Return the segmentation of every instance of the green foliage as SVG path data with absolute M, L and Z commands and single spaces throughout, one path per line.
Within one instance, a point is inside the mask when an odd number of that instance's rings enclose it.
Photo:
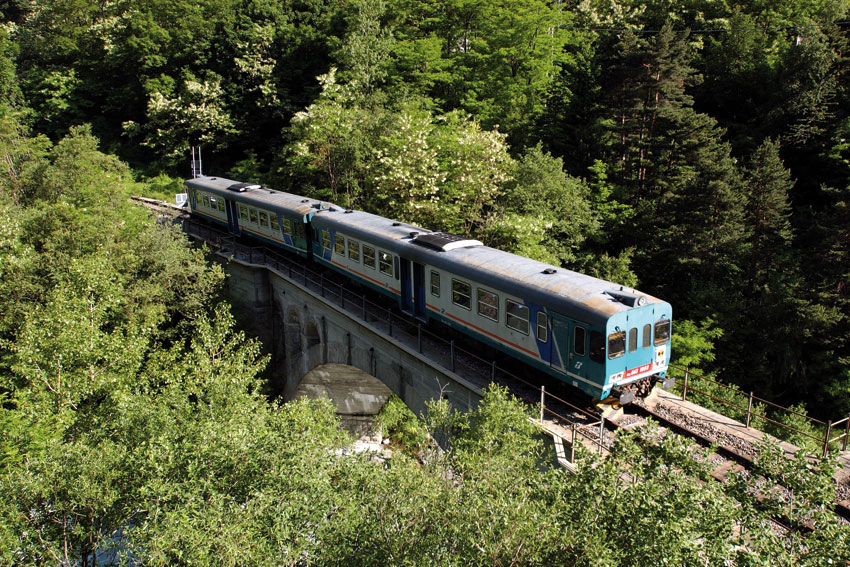
M 722 329 L 715 327 L 715 320 L 708 318 L 698 324 L 689 320 L 677 320 L 674 329 L 671 347 L 673 355 L 672 363 L 699 371 L 700 365 L 704 362 L 711 362 L 715 359 L 714 350 L 715 341 L 721 337 L 723 333 Z
M 168 202 L 174 202 L 176 194 L 184 192 L 182 179 L 176 178 L 162 174 L 150 179 L 143 181 L 141 196 L 152 198 Z
M 364 103 L 356 93 L 354 84 L 338 84 L 333 70 L 319 79 L 324 89 L 319 100 L 293 118 L 294 142 L 290 148 L 288 163 L 295 170 L 307 175 L 316 196 L 337 202 L 344 206 L 358 206 L 416 224 L 467 235 L 485 225 L 487 211 L 494 205 L 502 183 L 509 178 L 512 162 L 504 142 L 504 136 L 497 131 L 483 131 L 478 122 L 456 112 L 436 117 L 413 106 L 407 106 L 396 115 Z
M 789 411 L 773 410 L 769 415 L 771 422 L 763 422 L 761 429 L 779 439 L 786 441 L 803 450 L 813 454 L 819 454 L 823 448 L 823 440 L 826 433 L 826 427 L 817 427 L 808 417 L 808 412 L 803 404 L 788 407 Z
M 351 30 L 340 47 L 337 59 L 345 70 L 340 76 L 356 90 L 368 95 L 385 79 L 389 56 L 393 41 L 391 34 L 381 24 L 381 18 L 387 8 L 383 0 L 360 0 L 355 3 L 357 13 L 350 24 Z
M 303 111 L 296 113 L 292 120 L 293 140 L 287 162 L 293 173 L 308 176 L 310 185 L 301 189 L 312 188 L 317 197 L 333 201 L 343 206 L 353 205 L 362 199 L 361 185 L 366 177 L 366 167 L 372 152 L 372 143 L 384 130 L 384 124 L 388 117 L 378 109 L 365 108 L 355 103 L 355 96 L 349 88 L 336 82 L 336 68 L 318 78 L 323 92 L 318 100 Z
M 587 234 L 593 232 L 597 226 L 588 197 L 589 190 L 583 182 L 567 175 L 563 170 L 563 161 L 545 152 L 539 145 L 527 150 L 520 160 L 516 162 L 512 178 L 506 182 L 498 202 L 499 206 L 487 230 L 490 245 L 522 255 L 557 265 L 576 264 L 576 252 L 581 249 Z
M 419 448 L 427 443 L 427 433 L 424 426 L 401 399 L 393 394 L 387 401 L 378 417 L 385 437 L 389 437 L 393 442 L 399 444 L 406 452 L 415 453 Z
M 776 444 L 766 443 L 759 448 L 754 476 L 761 476 L 768 480 L 767 487 L 777 483 L 788 489 L 788 497 L 778 491 L 755 491 L 751 480 L 738 473 L 728 484 L 728 490 L 742 505 L 741 523 L 742 531 L 748 535 L 748 551 L 740 550 L 737 560 L 744 565 L 765 565 L 778 561 L 786 564 L 817 565 L 840 563 L 850 557 L 848 534 L 832 511 L 835 488 L 833 475 L 837 467 L 836 461 L 829 459 L 818 461 L 812 460 L 811 454 L 801 450 L 790 457 Z M 764 529 L 771 516 L 784 517 L 791 527 L 793 537 L 783 538 L 773 530 Z M 813 531 L 805 530 L 806 524 L 816 526 Z
M 131 139 L 153 149 L 158 154 L 174 163 L 181 159 L 185 159 L 190 147 L 198 145 L 216 150 L 226 147 L 229 136 L 236 133 L 232 119 L 224 103 L 224 92 L 221 86 L 221 78 L 213 75 L 201 81 L 189 75 L 180 85 L 175 96 L 157 91 L 150 92 L 147 107 L 147 121 L 143 126 L 134 121 L 125 121 L 122 126 L 126 135 Z

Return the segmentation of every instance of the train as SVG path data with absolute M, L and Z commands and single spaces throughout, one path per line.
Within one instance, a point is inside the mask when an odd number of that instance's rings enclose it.
M 671 345 L 672 307 L 665 301 L 614 283 L 488 247 L 478 240 L 426 229 L 365 212 L 249 183 L 211 176 L 196 176 L 184 182 L 190 214 L 218 225 L 236 236 L 246 235 L 330 269 L 397 302 L 400 311 L 423 323 L 438 321 L 577 388 L 599 401 L 618 393 L 623 404 L 631 400 L 638 384 L 644 386 L 666 378 Z

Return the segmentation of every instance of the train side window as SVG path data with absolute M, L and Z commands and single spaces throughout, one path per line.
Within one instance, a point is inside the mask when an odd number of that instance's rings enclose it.
M 468 283 L 460 280 L 452 279 L 452 301 L 453 303 L 466 309 L 471 311 L 471 285 Z
M 364 244 L 363 247 L 363 264 L 368 267 L 374 270 L 376 266 L 375 253 L 375 249 L 371 247 Z
M 585 349 L 586 343 L 586 330 L 582 327 L 575 326 L 574 329 L 574 340 L 573 349 L 574 353 L 578 356 L 585 356 L 586 353 Z
M 665 319 L 656 322 L 655 327 L 655 340 L 654 342 L 656 346 L 665 344 L 669 340 L 670 336 L 670 321 Z
M 512 329 L 527 335 L 529 332 L 529 308 L 526 306 L 508 299 L 506 302 L 506 326 Z
M 345 256 L 345 240 L 343 236 L 339 234 L 335 234 L 334 241 L 334 250 L 337 255 Z
M 217 199 L 215 197 L 211 196 L 210 195 L 209 201 L 210 199 L 210 207 L 214 210 L 218 209 Z
M 538 340 L 544 343 L 548 342 L 548 316 L 542 311 L 538 311 L 536 317 L 536 328 L 537 336 Z
M 293 221 L 293 234 L 294 238 L 306 239 L 306 234 L 305 227 L 304 223 L 299 220 L 297 221 Z
M 608 358 L 611 359 L 617 358 L 621 356 L 625 353 L 626 335 L 625 331 L 616 331 L 618 332 L 612 333 L 608 336 Z
M 223 199 L 219 198 L 217 202 L 217 207 L 219 211 L 224 212 L 225 212 L 226 208 L 225 206 L 225 202 Z
M 384 251 L 379 250 L 379 268 L 381 273 L 391 276 L 393 275 L 392 255 Z
M 628 336 L 628 349 L 629 353 L 634 352 L 637 348 L 637 328 L 630 328 Z
M 436 271 L 430 271 L 430 291 L 433 296 L 438 297 L 440 296 L 440 273 Z
M 257 210 L 253 208 L 249 208 L 250 216 L 250 222 L 257 224 L 258 222 L 258 215 Z
M 349 239 L 348 244 L 348 256 L 350 260 L 360 263 L 360 246 L 359 242 Z
M 331 249 L 331 238 L 330 231 L 326 229 L 321 229 L 321 237 L 323 248 L 329 250 Z
M 270 224 L 272 231 L 276 232 L 280 231 L 278 218 L 276 214 L 272 213 L 270 213 Z
M 203 204 L 205 207 L 210 208 L 210 200 L 208 195 L 204 194 L 202 194 L 202 198 Z
M 282 218 L 282 229 L 284 234 L 287 235 L 291 236 L 292 233 L 291 228 L 291 223 L 290 219 L 286 218 Z
M 651 339 L 652 333 L 650 324 L 646 324 L 643 328 L 642 348 L 646 348 L 651 346 Z
M 589 356 L 591 360 L 600 363 L 604 361 L 605 346 L 603 334 L 597 331 L 591 331 L 590 335 Z
M 240 204 L 239 207 L 240 215 L 240 219 L 242 220 L 246 220 L 246 222 L 249 218 L 249 215 L 247 206 Z
M 266 212 L 260 210 L 259 215 L 260 225 L 263 227 L 268 228 L 268 216 Z
M 477 306 L 478 314 L 484 317 L 498 322 L 499 316 L 498 312 L 499 308 L 499 304 L 498 295 L 489 291 L 479 288 L 477 291 Z

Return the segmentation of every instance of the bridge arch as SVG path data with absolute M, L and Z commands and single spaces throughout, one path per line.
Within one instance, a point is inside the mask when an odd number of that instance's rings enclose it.
M 295 390 L 294 399 L 303 397 L 312 398 L 328 397 L 334 404 L 338 414 L 346 416 L 362 416 L 377 415 L 392 393 L 384 383 L 360 369 L 349 365 L 334 363 L 320 364 L 308 372 L 301 380 Z

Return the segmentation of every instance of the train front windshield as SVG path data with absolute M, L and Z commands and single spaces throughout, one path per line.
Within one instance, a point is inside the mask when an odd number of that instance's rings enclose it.
M 655 323 L 655 337 L 654 344 L 657 346 L 664 344 L 669 340 L 670 336 L 671 323 L 670 320 L 662 320 Z

